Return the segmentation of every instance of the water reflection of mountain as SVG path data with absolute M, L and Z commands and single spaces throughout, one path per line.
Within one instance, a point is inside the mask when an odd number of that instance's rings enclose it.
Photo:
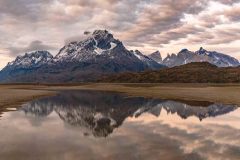
M 148 113 L 152 114 L 156 116 L 160 116 L 161 110 L 165 110 L 169 113 L 173 114 L 175 113 L 181 117 L 181 118 L 186 119 L 191 116 L 196 116 L 201 120 L 208 117 L 213 117 L 225 114 L 235 110 L 237 107 L 236 105 L 208 104 L 204 103 L 204 106 L 198 105 L 196 102 L 192 105 L 180 102 L 165 100 L 161 100 L 147 99 L 139 97 L 127 97 L 120 94 L 106 92 L 88 91 L 65 91 L 54 97 L 51 97 L 33 101 L 24 105 L 21 109 L 23 111 L 27 114 L 33 115 L 37 117 L 45 117 L 54 111 L 56 112 L 63 121 L 73 126 L 82 127 L 88 130 L 88 134 L 92 134 L 97 137 L 103 137 L 107 136 L 113 132 L 113 130 L 121 125 L 127 117 L 137 117 L 144 113 Z

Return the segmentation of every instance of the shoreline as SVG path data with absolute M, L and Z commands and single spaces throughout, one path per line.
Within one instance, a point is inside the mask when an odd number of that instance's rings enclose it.
M 0 86 L 0 117 L 3 112 L 7 112 L 9 109 L 10 108 L 16 108 L 29 101 L 40 98 L 45 97 L 54 96 L 57 92 L 45 90 L 42 90 L 34 89 L 33 86 L 25 86 L 22 88 L 16 88 L 12 86 L 9 87 L 5 86 Z
M 234 104 L 240 106 L 240 84 L 108 84 L 104 83 L 102 84 L 91 84 L 75 87 L 75 89 L 95 90 L 104 91 L 111 91 L 123 93 L 129 96 L 137 96 L 149 98 L 154 98 L 174 100 L 195 101 L 204 101 L 216 103 L 229 104 Z
M 21 84 L 17 85 L 17 84 L 12 85 L 8 84 L 6 85 L 0 84 L 0 114 L 6 110 L 7 108 L 20 106 L 22 104 L 29 101 L 43 97 L 54 96 L 60 91 L 65 90 L 88 90 L 109 91 L 123 93 L 129 96 L 134 96 L 150 98 L 168 99 L 172 100 L 193 101 L 203 101 L 215 103 L 234 104 L 240 106 L 240 84 L 129 84 L 98 83 L 84 83 L 80 84 L 73 84 L 57 85 L 43 84 L 45 85 Z

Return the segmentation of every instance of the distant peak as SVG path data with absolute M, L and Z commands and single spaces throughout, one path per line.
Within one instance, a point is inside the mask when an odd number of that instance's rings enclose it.
M 201 46 L 198 52 L 199 54 L 203 54 L 208 50 L 206 50 L 202 47 Z
M 156 57 L 162 59 L 161 54 L 159 51 L 156 51 L 152 53 L 148 56 L 152 57 Z
M 172 53 L 170 54 L 168 53 L 166 58 L 172 58 L 178 56 L 176 54 Z
M 190 51 L 189 50 L 185 48 L 183 49 L 178 53 L 186 52 Z
M 203 47 L 200 47 L 199 51 L 204 50 Z
M 162 59 L 161 54 L 159 51 L 157 51 L 153 52 L 153 53 L 149 55 L 149 57 L 159 63 L 162 63 Z
M 138 50 L 133 51 L 136 53 L 141 53 L 141 54 L 143 53 Z
M 152 53 L 150 54 L 153 55 L 157 55 L 161 56 L 161 54 L 158 50 Z

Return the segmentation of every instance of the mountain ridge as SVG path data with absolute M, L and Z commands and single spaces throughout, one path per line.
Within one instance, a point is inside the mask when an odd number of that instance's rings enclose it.
M 202 47 L 200 47 L 200 49 L 194 52 L 187 49 L 186 48 L 181 50 L 181 51 L 176 54 L 173 54 L 169 55 L 164 59 L 162 64 L 167 65 L 165 66 L 171 67 L 178 66 L 193 62 L 208 62 L 215 65 L 219 67 L 228 67 L 232 66 L 235 67 L 240 65 L 240 61 L 235 58 L 225 54 L 214 51 L 208 51 L 206 50 Z

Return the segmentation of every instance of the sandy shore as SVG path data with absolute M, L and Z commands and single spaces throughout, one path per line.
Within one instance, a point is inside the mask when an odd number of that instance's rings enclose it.
M 60 85 L 62 86 L 54 85 L 55 86 L 49 85 L 0 85 L 0 112 L 7 108 L 12 106 L 16 106 L 27 101 L 38 98 L 44 96 L 48 96 L 56 94 L 60 90 L 99 90 L 112 91 L 121 92 L 125 93 L 130 96 L 139 96 L 155 98 L 168 99 L 177 100 L 206 101 L 219 103 L 232 104 L 236 104 L 240 106 L 240 84 L 230 84 L 226 85 L 216 84 L 82 84 L 80 85 Z
M 45 96 L 50 96 L 55 94 L 56 92 L 45 90 L 47 89 L 42 90 L 36 89 L 40 87 L 38 87 L 30 85 L 26 85 L 22 86 L 21 85 L 17 86 L 13 85 L 0 85 L 0 116 L 1 114 L 1 113 L 7 110 L 7 108 L 13 107 L 17 107 L 21 104 L 28 101 Z

